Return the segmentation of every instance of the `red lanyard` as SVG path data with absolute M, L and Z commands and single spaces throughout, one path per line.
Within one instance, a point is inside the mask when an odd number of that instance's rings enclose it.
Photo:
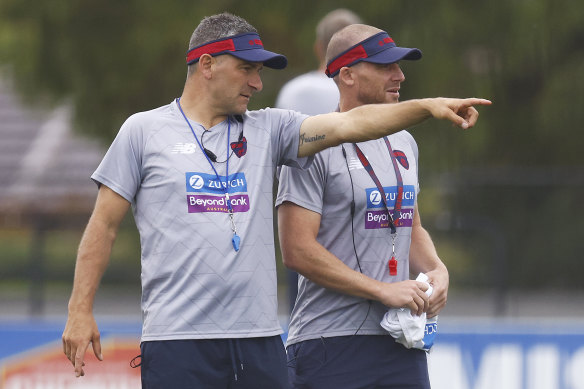
M 400 225 L 401 209 L 403 198 L 403 182 L 399 167 L 388 138 L 384 137 L 385 142 L 393 165 L 396 177 L 397 183 L 397 193 L 396 202 L 394 208 L 394 215 L 397 219 L 395 222 L 398 227 Z
M 396 226 L 399 226 L 399 221 L 401 214 L 401 209 L 403 197 L 403 182 L 401 174 L 389 140 L 387 137 L 383 137 L 388 150 L 394 169 L 397 181 L 397 195 L 393 214 L 397 220 L 394 220 L 387 204 L 386 196 L 382 185 L 368 160 L 357 144 L 353 144 L 359 159 L 365 169 L 368 173 L 380 192 L 382 201 L 386 209 L 392 235 L 396 233 Z
M 403 193 L 403 180 L 389 140 L 387 137 L 383 137 L 388 150 L 395 172 L 397 183 L 397 195 L 394 210 L 394 214 L 398 220 L 394 220 L 388 206 L 384 189 L 380 182 L 371 165 L 357 144 L 353 143 L 355 149 L 358 157 L 361 163 L 372 179 L 381 195 L 381 198 L 388 216 L 392 239 L 392 255 L 388 263 L 389 273 L 392 277 L 397 275 L 397 267 L 398 263 L 395 257 L 396 226 L 399 225 L 399 221 L 401 213 L 401 209 Z

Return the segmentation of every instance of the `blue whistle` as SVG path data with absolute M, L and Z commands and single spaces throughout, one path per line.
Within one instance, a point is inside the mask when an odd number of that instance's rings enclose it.
M 236 252 L 239 251 L 240 245 L 240 237 L 236 234 L 234 234 L 232 238 L 232 243 L 233 247 Z

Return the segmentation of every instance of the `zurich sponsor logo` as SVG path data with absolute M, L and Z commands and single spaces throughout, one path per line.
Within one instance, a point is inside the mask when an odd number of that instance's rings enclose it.
M 186 172 L 186 188 L 187 192 L 193 192 L 215 194 L 224 194 L 226 188 L 228 193 L 234 193 L 247 192 L 247 183 L 244 173 L 237 173 L 230 175 L 226 180 L 224 176 L 218 178 L 217 176 L 203 173 L 193 172 Z
M 374 206 L 379 206 L 381 203 L 382 205 L 382 198 L 381 193 L 377 190 L 372 190 L 369 195 L 369 202 Z
M 376 188 L 366 188 L 367 204 L 367 208 L 383 208 L 384 206 L 379 190 Z M 414 206 L 416 193 L 414 185 L 403 185 L 402 203 L 402 207 L 407 207 Z M 386 197 L 386 202 L 389 207 L 394 207 L 397 197 L 397 186 L 393 186 L 389 187 L 383 187 Z
M 436 319 L 432 318 L 434 319 L 429 319 L 430 323 L 427 322 L 425 329 L 424 337 L 422 341 L 423 345 L 422 349 L 429 351 L 431 348 L 433 346 L 438 329 Z
M 430 323 L 426 324 L 425 329 L 425 336 L 429 336 L 435 334 L 437 331 L 437 323 L 433 322 L 435 323 Z
M 197 190 L 201 189 L 204 185 L 204 179 L 199 175 L 192 175 L 189 180 L 189 184 L 193 189 Z

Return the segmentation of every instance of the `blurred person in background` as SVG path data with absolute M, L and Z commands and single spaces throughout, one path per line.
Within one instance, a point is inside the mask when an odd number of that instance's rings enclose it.
M 362 23 L 360 17 L 348 9 L 336 9 L 325 15 L 316 26 L 316 38 L 313 47 L 314 52 L 319 64 L 317 69 L 298 76 L 287 82 L 279 92 L 276 102 L 276 108 L 291 109 L 309 115 L 314 115 L 331 112 L 337 109 L 339 98 L 339 92 L 334 82 L 325 75 L 326 63 L 325 57 L 328 44 L 333 34 L 348 25 Z
M 280 243 L 285 265 L 300 274 L 298 296 L 291 317 L 287 342 L 287 352 L 290 381 L 294 388 L 430 388 L 425 350 L 409 349 L 396 342 L 380 324 L 388 308 L 409 308 L 413 314 L 427 313 L 428 317 L 436 316 L 446 303 L 449 281 L 448 271 L 438 256 L 429 234 L 422 226 L 417 206 L 418 184 L 418 150 L 415 140 L 406 130 L 386 137 L 356 144 L 348 142 L 319 152 L 308 170 L 283 167 L 280 174 L 277 200 Z M 367 104 L 385 104 L 398 103 L 400 87 L 405 78 L 399 64 L 400 60 L 417 60 L 421 58 L 420 50 L 398 47 L 386 32 L 372 26 L 353 24 L 336 33 L 328 45 L 326 75 L 333 78 L 340 92 L 340 113 Z M 427 285 L 410 279 L 410 274 L 426 273 L 434 291 L 429 299 L 426 295 Z
M 326 49 L 333 34 L 348 25 L 362 23 L 361 18 L 350 10 L 340 8 L 327 13 L 318 23 L 316 27 L 316 37 L 313 47 L 314 53 L 319 64 L 318 69 L 306 73 L 296 77 L 286 83 L 279 92 L 276 104 L 277 108 L 294 110 L 309 115 L 316 115 L 331 112 L 337 110 L 339 99 L 339 92 L 335 82 L 325 75 L 326 63 Z M 296 299 L 298 274 L 288 268 L 287 275 L 289 309 L 292 310 Z
M 85 354 L 90 343 L 97 358 L 102 360 L 99 330 L 93 312 L 94 298 L 108 263 L 119 225 L 130 207 L 140 234 L 142 299 L 141 375 L 143 388 L 191 388 L 195 387 L 284 388 L 288 386 L 285 354 L 277 312 L 277 283 L 272 221 L 273 180 L 276 167 L 285 164 L 301 168 L 309 167 L 314 153 L 343 142 L 378 138 L 432 117 L 448 120 L 463 128 L 473 127 L 479 115 L 473 105 L 490 103 L 481 99 L 425 99 L 397 104 L 373 105 L 342 113 L 332 113 L 310 117 L 297 112 L 277 109 L 247 111 L 250 96 L 262 90 L 261 71 L 263 67 L 282 69 L 288 64 L 285 56 L 265 50 L 255 27 L 229 12 L 204 18 L 192 34 L 186 58 L 188 71 L 182 95 L 165 106 L 132 115 L 127 119 L 92 177 L 99 187 L 95 206 L 79 246 L 67 322 L 62 336 L 64 353 L 74 366 L 76 376 L 84 376 Z

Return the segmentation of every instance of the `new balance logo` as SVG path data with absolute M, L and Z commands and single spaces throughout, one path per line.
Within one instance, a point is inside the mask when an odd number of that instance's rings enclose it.
M 354 170 L 363 169 L 363 166 L 359 160 L 359 159 L 352 157 L 351 159 L 350 157 L 348 164 L 349 170 Z
M 194 143 L 179 143 L 175 144 L 171 152 L 171 153 L 176 154 L 192 154 L 195 152 L 196 148 L 196 144 Z

